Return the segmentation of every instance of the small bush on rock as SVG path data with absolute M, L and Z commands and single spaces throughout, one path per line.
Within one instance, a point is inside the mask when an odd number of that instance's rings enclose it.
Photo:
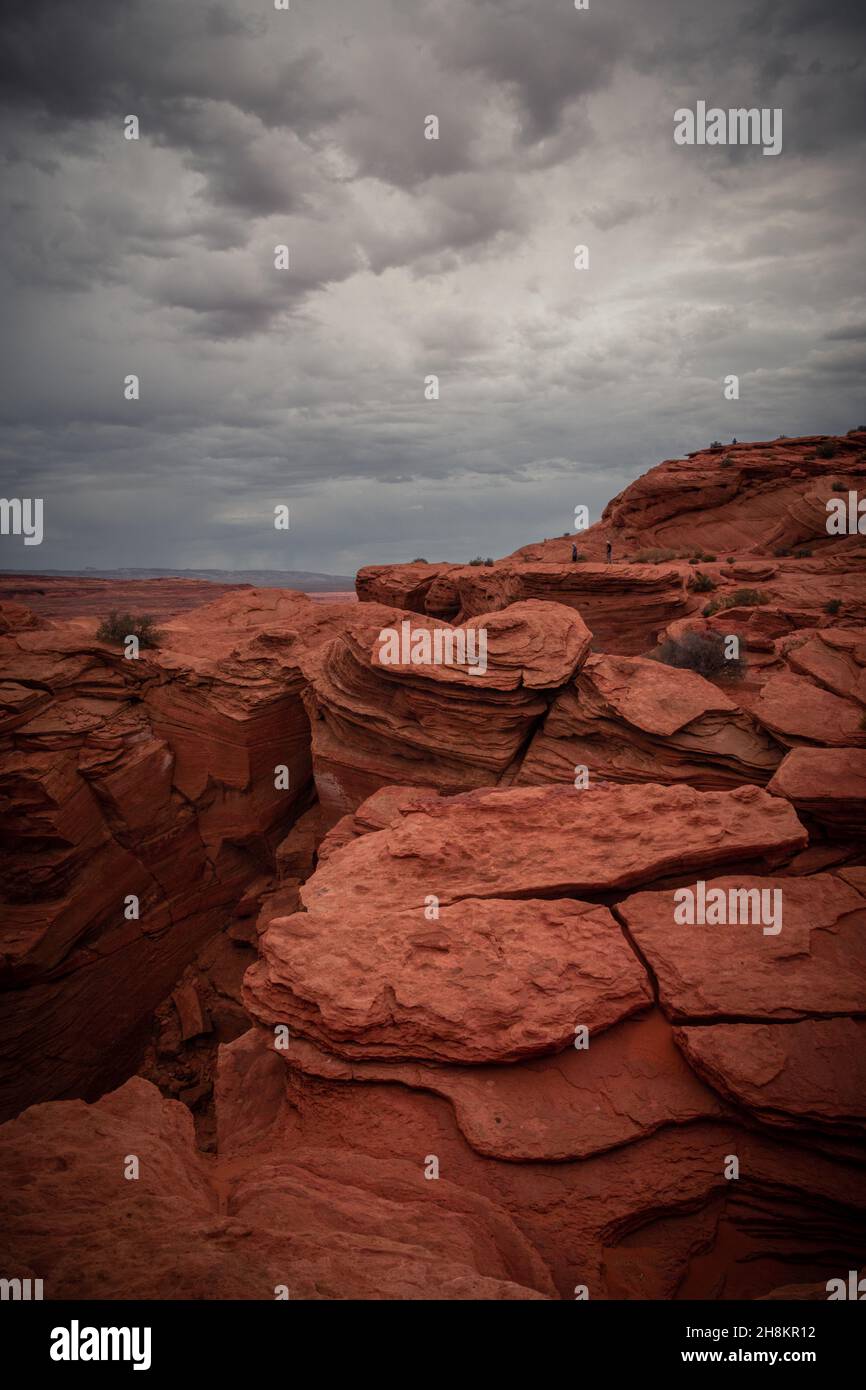
M 725 658 L 726 639 L 721 633 L 706 633 L 688 632 L 679 638 L 667 638 L 659 648 L 658 658 L 662 663 L 678 669 L 689 669 L 706 678 L 722 676 L 737 676 L 742 675 L 744 664 L 741 658 Z
M 710 576 L 699 570 L 691 577 L 687 585 L 692 591 L 700 593 L 713 591 L 717 586 Z
M 106 643 L 122 645 L 130 634 L 137 637 L 141 648 L 157 646 L 162 634 L 155 628 L 155 619 L 149 615 L 134 616 L 128 613 L 122 614 L 113 611 L 103 621 L 96 632 L 97 640 Z
M 770 601 L 768 595 L 763 591 L 753 588 L 740 588 L 727 595 L 711 601 L 703 610 L 703 616 L 709 617 L 721 610 L 737 607 L 754 607 L 766 604 Z

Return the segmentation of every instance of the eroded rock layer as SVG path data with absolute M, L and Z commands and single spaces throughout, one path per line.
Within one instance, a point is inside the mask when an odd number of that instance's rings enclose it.
M 4 995 L 0 1033 L 0 1114 L 8 1116 L 33 1100 L 68 1094 L 95 1095 L 130 1073 L 151 1014 L 203 943 L 221 929 L 253 877 L 271 867 L 273 849 L 310 793 L 311 759 L 297 650 L 327 639 L 348 609 L 273 590 L 243 590 L 166 623 L 157 649 L 143 648 L 137 660 L 96 640 L 90 624 L 14 623 L 0 640 L 0 822 L 7 850 L 0 879 L 3 902 L 0 972 Z
M 378 566 L 360 572 L 354 609 L 276 591 L 241 590 L 164 623 L 159 646 L 133 661 L 95 638 L 92 618 L 55 622 L 0 603 L 0 824 L 12 853 L 4 860 L 0 1063 L 0 1139 L 0 1275 L 44 1280 L 46 1298 L 591 1299 L 826 1298 L 829 1283 L 866 1264 L 866 829 L 866 539 L 826 529 L 827 502 L 866 487 L 866 430 L 843 437 L 715 447 L 659 466 L 615 498 L 589 531 L 527 547 L 497 564 Z M 666 665 L 719 643 L 737 637 L 740 667 Z M 425 657 L 426 638 L 481 642 L 485 662 Z
M 408 620 L 405 612 L 361 605 L 340 636 L 304 661 L 310 684 L 306 697 L 312 729 L 314 771 L 320 802 L 337 815 L 353 810 L 376 789 L 389 783 L 419 783 L 451 792 L 497 783 L 519 756 L 535 724 L 544 714 L 554 691 L 570 679 L 588 653 L 591 634 L 578 614 L 555 604 L 524 602 L 472 620 L 462 632 L 485 632 L 485 663 L 448 665 L 429 660 L 385 662 L 382 632 L 400 636 L 406 622 L 408 642 L 419 634 L 452 633 L 450 626 L 427 616 Z

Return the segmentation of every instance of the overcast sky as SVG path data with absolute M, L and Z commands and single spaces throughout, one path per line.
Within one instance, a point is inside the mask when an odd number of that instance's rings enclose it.
M 30 570 L 92 566 L 269 567 L 351 573 L 362 563 L 497 555 L 571 528 L 575 504 L 586 503 L 594 520 L 609 497 L 657 461 L 721 440 L 846 431 L 865 416 L 864 180 L 866 5 L 856 0 L 591 0 L 588 13 L 565 0 L 294 0 L 284 13 L 271 0 L 5 0 L 0 69 L 3 126 L 1 495 L 45 498 L 44 544 L 0 537 L 0 565 Z M 674 110 L 701 100 L 712 106 L 783 108 L 783 150 L 674 145 Z M 273 506 L 291 506 L 291 531 L 274 530 Z M 725 374 L 740 375 L 740 401 L 723 399 Z M 124 377 L 140 376 L 141 400 L 124 400 Z M 275 245 L 290 246 L 290 270 L 274 269 Z M 424 400 L 424 378 L 439 375 L 440 400 Z M 142 138 L 124 139 L 124 117 L 138 115 Z M 574 269 L 574 247 L 589 246 L 589 270 Z M 426 116 L 439 117 L 440 140 L 424 139 Z

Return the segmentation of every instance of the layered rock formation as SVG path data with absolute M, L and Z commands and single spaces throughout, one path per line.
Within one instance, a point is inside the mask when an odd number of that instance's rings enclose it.
M 68 1094 L 96 1095 L 130 1073 L 151 1014 L 203 942 L 222 928 L 252 878 L 271 867 L 274 848 L 310 794 L 311 759 L 296 648 L 325 641 L 345 610 L 274 590 L 245 590 L 166 624 L 158 650 L 144 649 L 134 661 L 73 625 L 18 621 L 0 640 L 2 735 L 0 774 L 0 821 L 8 853 L 2 873 L 3 921 L 0 956 L 5 993 L 0 1030 L 0 1113 L 5 1117 L 36 1099 Z
M 535 723 L 545 712 L 553 692 L 573 675 L 588 653 L 591 635 L 579 615 L 558 605 L 526 602 L 472 620 L 464 629 L 486 634 L 486 668 L 421 662 L 402 664 L 383 662 L 382 631 L 400 632 L 407 615 L 401 610 L 361 605 L 338 638 L 302 662 L 310 684 L 305 696 L 310 714 L 316 784 L 321 803 L 338 815 L 354 809 L 381 785 L 416 782 L 452 792 L 499 782 L 520 754 Z M 411 634 L 451 630 L 449 625 L 419 615 L 409 623 Z
M 528 545 L 490 566 L 420 565 L 371 566 L 359 571 L 356 586 L 360 600 L 386 602 L 459 621 L 530 597 L 576 606 L 595 635 L 597 650 L 626 655 L 644 655 L 654 644 L 656 633 L 671 620 L 706 607 L 707 595 L 688 589 L 699 569 L 714 583 L 713 598 L 726 600 L 760 582 L 763 603 L 775 616 L 779 634 L 799 627 L 866 624 L 866 534 L 830 534 L 827 503 L 855 494 L 866 497 L 866 431 L 833 438 L 811 437 L 713 447 L 654 467 L 612 500 L 589 530 Z M 575 543 L 581 558 L 571 561 Z
M 520 783 L 566 782 L 574 778 L 576 768 L 585 767 L 590 777 L 621 781 L 687 782 L 701 788 L 722 788 L 750 782 L 765 784 L 783 759 L 784 748 L 724 691 L 691 670 L 677 670 L 644 658 L 593 656 L 553 703 L 547 717 L 528 749 L 516 779 Z
M 612 501 L 570 562 L 571 537 L 532 546 L 494 565 L 373 566 L 358 576 L 359 606 L 313 604 L 301 595 L 247 589 L 166 622 L 159 647 L 132 661 L 94 639 L 91 619 L 50 622 L 13 603 L 0 606 L 0 823 L 12 851 L 4 870 L 3 989 L 0 1152 L 0 1275 L 43 1278 L 46 1296 L 336 1299 L 815 1298 L 866 1258 L 866 1112 L 862 1058 L 866 1017 L 866 542 L 824 529 L 827 497 L 865 484 L 866 432 L 841 438 L 715 448 L 660 466 Z M 707 677 L 660 663 L 657 641 L 693 635 L 738 635 L 745 669 Z M 486 635 L 485 665 L 389 654 L 381 638 L 407 623 L 412 634 Z M 683 917 L 683 895 L 717 910 Z
M 92 1107 L 76 1101 L 37 1106 L 0 1130 L 0 1164 L 6 1185 L 0 1255 L 6 1276 L 25 1278 L 37 1270 L 47 1298 L 303 1299 L 308 1298 L 530 1298 L 553 1293 L 544 1265 L 506 1212 L 488 1199 L 445 1183 L 430 1196 L 414 1182 L 411 1167 L 397 1158 L 386 1166 L 312 1147 L 229 1171 L 204 1160 L 195 1148 L 191 1116 L 185 1106 L 163 1099 L 153 1085 L 136 1077 Z M 105 1256 L 106 1231 L 111 1237 L 111 1258 Z M 132 1180 L 130 1159 L 141 1164 Z

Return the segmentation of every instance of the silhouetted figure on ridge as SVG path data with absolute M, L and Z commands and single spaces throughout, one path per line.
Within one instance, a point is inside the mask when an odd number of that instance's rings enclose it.
M 572 545 L 572 562 L 576 562 L 578 558 L 578 554 L 576 545 L 574 542 Z

